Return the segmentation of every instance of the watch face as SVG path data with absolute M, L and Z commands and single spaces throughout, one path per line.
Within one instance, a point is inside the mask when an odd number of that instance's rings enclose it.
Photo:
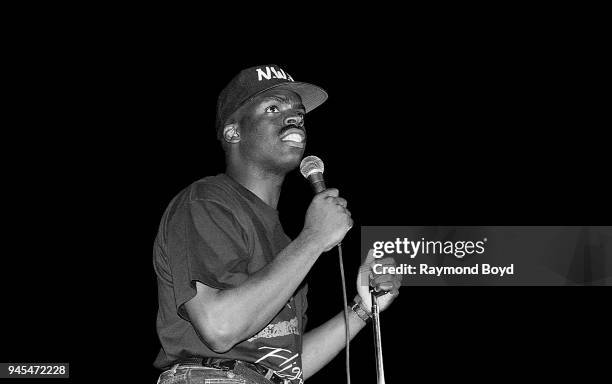
M 370 317 L 366 311 L 361 307 L 359 303 L 355 303 L 351 308 L 358 316 L 361 319 L 365 322 L 368 322 L 370 319 Z

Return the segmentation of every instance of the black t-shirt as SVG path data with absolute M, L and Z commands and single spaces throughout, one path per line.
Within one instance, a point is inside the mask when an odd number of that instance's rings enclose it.
M 226 289 L 238 286 L 254 273 L 272 261 L 277 254 L 292 241 L 284 233 L 276 210 L 266 204 L 253 193 L 226 175 L 222 174 L 197 181 L 177 195 L 169 205 L 161 221 L 154 247 L 154 267 L 157 275 L 159 308 L 157 319 L 157 330 L 162 347 L 154 363 L 157 368 L 164 368 L 181 359 L 189 357 L 215 357 L 240 360 L 262 364 L 295 383 L 302 383 L 301 355 L 303 331 L 305 327 L 307 302 L 306 295 L 307 287 L 302 285 L 271 322 L 258 333 L 236 345 L 228 352 L 221 354 L 214 352 L 203 343 L 189 321 L 184 304 L 196 295 L 195 281 L 219 289 Z

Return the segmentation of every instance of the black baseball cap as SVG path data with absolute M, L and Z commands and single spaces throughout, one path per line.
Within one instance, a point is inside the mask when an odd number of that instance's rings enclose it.
M 231 80 L 227 86 L 222 90 L 218 98 L 216 123 L 218 133 L 228 118 L 233 113 L 244 104 L 256 96 L 270 89 L 281 89 L 293 91 L 299 95 L 307 113 L 323 103 L 327 99 L 328 95 L 322 88 L 308 83 L 297 82 L 286 72 L 276 65 L 260 65 L 243 70 Z

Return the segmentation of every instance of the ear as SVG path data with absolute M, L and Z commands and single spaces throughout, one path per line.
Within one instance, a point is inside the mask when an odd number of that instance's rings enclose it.
M 228 124 L 224 127 L 223 132 L 223 137 L 226 143 L 238 143 L 240 140 L 240 135 L 237 124 Z

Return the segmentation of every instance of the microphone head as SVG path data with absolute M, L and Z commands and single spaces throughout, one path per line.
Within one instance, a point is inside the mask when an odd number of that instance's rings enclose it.
M 316 156 L 306 156 L 301 162 L 300 167 L 300 171 L 302 175 L 306 178 L 315 173 L 319 173 L 324 174 L 324 165 L 322 160 Z

